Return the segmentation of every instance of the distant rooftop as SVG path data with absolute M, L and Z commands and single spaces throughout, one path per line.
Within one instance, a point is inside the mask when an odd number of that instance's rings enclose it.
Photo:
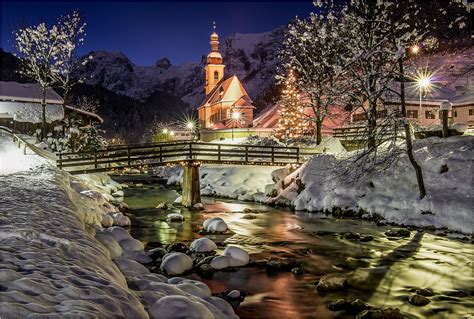
M 36 102 L 41 103 L 42 97 L 41 89 L 38 83 L 26 83 L 10 82 L 0 81 L 0 99 L 3 100 L 15 101 L 24 102 Z M 63 100 L 60 95 L 56 93 L 53 89 L 48 89 L 46 93 L 46 102 L 50 104 L 62 104 Z

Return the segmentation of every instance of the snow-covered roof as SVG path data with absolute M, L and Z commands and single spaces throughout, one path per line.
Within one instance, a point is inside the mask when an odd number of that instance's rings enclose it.
M 0 99 L 5 100 L 23 102 L 41 102 L 42 98 L 41 87 L 36 83 L 24 83 L 0 81 Z M 62 104 L 63 100 L 60 95 L 56 93 L 53 89 L 48 89 L 46 92 L 46 103 L 51 104 Z
M 0 101 L 0 118 L 11 118 L 17 122 L 42 123 L 42 111 L 41 104 L 35 103 L 22 102 Z M 64 114 L 63 109 L 61 104 L 46 104 L 46 122 L 49 123 L 60 120 L 64 118 Z
M 240 107 L 236 104 L 242 104 L 242 100 L 246 102 L 246 107 L 253 107 L 252 103 L 253 103 L 244 87 L 236 75 L 218 83 L 208 95 L 200 107 L 208 105 L 212 105 L 220 103 L 228 103 L 237 107 Z

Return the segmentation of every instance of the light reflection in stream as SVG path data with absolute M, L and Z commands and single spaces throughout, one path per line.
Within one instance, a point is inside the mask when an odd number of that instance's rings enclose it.
M 267 274 L 264 268 L 243 267 L 234 272 L 216 272 L 212 279 L 199 278 L 196 274 L 190 276 L 206 282 L 215 293 L 228 289 L 239 289 L 250 294 L 236 311 L 242 318 L 334 318 L 339 314 L 327 310 L 326 304 L 329 300 L 339 298 L 353 299 L 359 298 L 377 307 L 396 307 L 412 317 L 425 318 L 455 318 L 470 314 L 474 308 L 473 288 L 473 245 L 426 233 L 417 233 L 413 231 L 410 239 L 388 240 L 383 233 L 391 227 L 378 227 L 371 222 L 352 220 L 339 220 L 328 218 L 321 214 L 293 213 L 286 209 L 220 199 L 204 198 L 206 212 L 193 212 L 176 208 L 165 212 L 154 209 L 162 201 L 171 202 L 180 195 L 175 190 L 152 188 L 126 190 L 126 201 L 133 211 L 131 234 L 144 242 L 159 241 L 164 243 L 183 242 L 188 243 L 199 236 L 197 232 L 205 218 L 220 216 L 228 223 L 234 235 L 213 235 L 207 236 L 217 242 L 240 245 L 251 253 L 252 261 L 275 256 L 297 259 L 302 262 L 307 272 L 301 278 L 289 273 Z M 355 286 L 341 292 L 321 295 L 316 292 L 314 283 L 321 275 L 341 271 L 353 276 Z M 426 307 L 411 306 L 407 301 L 411 288 L 428 287 L 438 293 Z M 368 243 L 343 239 L 340 234 L 348 231 L 373 236 L 374 240 Z M 166 214 L 180 210 L 187 220 L 183 223 L 166 223 Z M 454 289 L 460 289 L 471 294 L 467 297 L 449 297 L 442 293 Z M 248 208 L 261 211 L 255 215 L 256 219 L 243 219 L 244 214 L 235 212 Z M 316 231 L 335 232 L 335 236 L 313 236 Z

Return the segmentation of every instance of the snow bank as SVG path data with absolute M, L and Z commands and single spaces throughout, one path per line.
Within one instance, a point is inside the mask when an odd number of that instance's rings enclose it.
M 146 318 L 149 316 L 133 291 L 129 290 L 124 276 L 110 259 L 109 249 L 103 246 L 85 229 L 86 213 L 81 210 L 82 204 L 76 204 L 74 191 L 69 187 L 69 175 L 49 167 L 39 166 L 29 170 L 0 176 L 0 197 L 2 201 L 0 219 L 0 281 L 2 285 L 0 296 L 2 303 L 0 314 L 1 318 L 42 317 L 107 317 Z M 85 195 L 83 201 L 92 201 Z
M 472 171 L 474 156 L 474 137 L 466 136 L 458 136 L 445 139 L 432 138 L 415 141 L 415 155 L 422 168 L 428 196 L 420 201 L 414 171 L 406 156 L 402 156 L 387 170 L 367 179 L 352 184 L 350 177 L 338 178 L 343 161 L 331 155 L 316 156 L 297 171 L 286 177 L 282 182 L 288 186 L 278 189 L 278 196 L 269 201 L 274 202 L 283 202 L 294 205 L 297 210 L 320 211 L 336 208 L 356 210 L 362 209 L 370 214 L 379 214 L 389 222 L 404 225 L 446 227 L 452 230 L 473 233 L 472 210 L 474 203 L 472 184 Z M 302 184 L 304 189 L 299 193 Z M 300 187 L 296 184 L 300 179 Z
M 228 260 L 230 261 L 230 265 L 235 267 L 244 266 L 248 264 L 249 262 L 249 253 L 244 250 L 238 247 L 234 246 L 228 246 L 224 251 L 224 256 L 225 256 L 230 259 Z

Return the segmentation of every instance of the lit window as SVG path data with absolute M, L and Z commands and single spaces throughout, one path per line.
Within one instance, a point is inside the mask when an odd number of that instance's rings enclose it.
M 416 110 L 407 110 L 407 118 L 418 118 L 418 111 Z
M 218 71 L 215 71 L 214 74 L 214 80 L 218 80 L 219 79 L 219 75 Z
M 425 111 L 425 118 L 428 119 L 435 119 L 435 114 L 433 112 L 429 111 Z
M 469 109 L 469 114 L 470 116 L 474 115 L 474 109 Z

